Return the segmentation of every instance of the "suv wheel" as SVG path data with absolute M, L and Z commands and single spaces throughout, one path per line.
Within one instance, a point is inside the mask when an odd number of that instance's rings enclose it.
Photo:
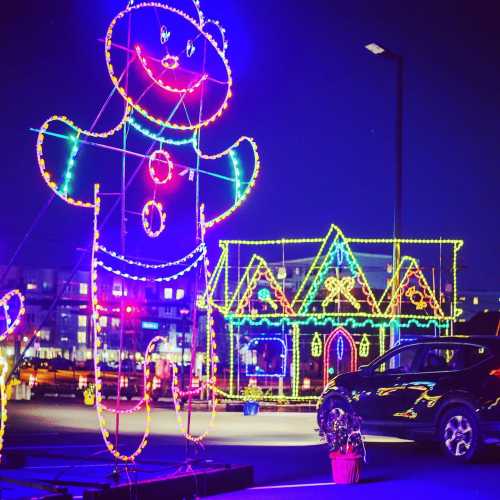
M 456 461 L 467 462 L 476 457 L 480 445 L 479 428 L 477 418 L 471 410 L 464 406 L 460 406 L 446 411 L 442 417 L 439 432 L 439 440 L 442 448 L 446 455 Z

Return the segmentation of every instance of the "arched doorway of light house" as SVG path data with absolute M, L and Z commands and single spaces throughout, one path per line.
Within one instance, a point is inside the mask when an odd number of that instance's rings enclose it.
M 324 348 L 323 377 L 323 384 L 326 385 L 329 379 L 340 373 L 357 370 L 357 352 L 356 345 L 352 336 L 344 327 L 337 327 L 329 334 L 325 342 Z

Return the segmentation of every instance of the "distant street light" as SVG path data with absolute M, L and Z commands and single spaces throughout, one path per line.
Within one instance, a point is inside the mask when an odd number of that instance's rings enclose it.
M 385 50 L 384 48 L 375 43 L 370 43 L 365 46 L 366 49 L 376 55 L 382 54 Z
M 393 248 L 393 275 L 395 278 L 393 281 L 392 296 L 394 296 L 399 286 L 399 268 L 401 257 L 399 238 L 400 240 L 402 236 L 402 174 L 403 170 L 402 159 L 402 142 L 403 138 L 402 134 L 403 124 L 403 57 L 382 46 L 372 42 L 364 46 L 368 51 L 375 55 L 390 59 L 396 62 L 396 105 L 395 128 L 395 180 L 394 203 L 393 236 L 395 241 Z M 391 346 L 395 344 L 399 339 L 399 332 L 398 328 L 393 328 L 391 332 Z M 399 310 L 396 304 L 393 314 L 398 314 Z

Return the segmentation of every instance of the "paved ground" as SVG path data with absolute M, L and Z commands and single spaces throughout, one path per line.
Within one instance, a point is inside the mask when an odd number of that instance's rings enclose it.
M 426 498 L 481 499 L 498 498 L 498 474 L 500 470 L 500 453 L 495 448 L 483 463 L 468 465 L 451 464 L 432 449 L 426 449 L 405 441 L 367 437 L 368 461 L 363 470 L 363 482 L 355 486 L 339 486 L 331 483 L 330 467 L 325 448 L 319 444 L 314 429 L 314 414 L 289 413 L 261 414 L 255 417 L 245 417 L 237 413 L 220 413 L 200 458 L 220 463 L 252 464 L 255 469 L 256 487 L 250 490 L 218 496 L 213 498 L 345 498 L 347 493 L 349 499 L 384 498 Z M 5 452 L 8 460 L 17 456 L 26 461 L 22 469 L 4 469 L 0 471 L 0 499 L 38 497 L 43 493 L 40 489 L 10 482 L 20 480 L 24 483 L 47 480 L 107 483 L 114 466 L 103 447 L 94 410 L 74 403 L 50 402 L 10 402 L 7 426 Z M 122 471 L 121 481 L 126 482 L 175 472 L 185 457 L 185 442 L 180 438 L 174 412 L 164 409 L 157 409 L 153 412 L 151 440 L 135 470 Z M 128 449 L 137 444 L 144 421 L 143 415 L 132 415 L 121 421 L 124 432 L 123 445 Z M 202 429 L 208 420 L 208 413 L 194 413 L 195 428 Z M 85 485 L 73 486 L 69 490 L 76 495 L 81 495 Z

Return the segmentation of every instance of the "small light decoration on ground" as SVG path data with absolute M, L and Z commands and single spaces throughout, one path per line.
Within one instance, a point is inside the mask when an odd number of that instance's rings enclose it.
M 58 197 L 72 205 L 94 210 L 91 272 L 92 320 L 94 335 L 95 384 L 96 405 L 101 432 L 107 448 L 115 458 L 127 462 L 134 461 L 147 444 L 150 420 L 151 380 L 147 361 L 144 370 L 144 394 L 138 404 L 126 409 L 121 409 L 119 396 L 114 408 L 103 404 L 103 383 L 100 364 L 103 360 L 104 339 L 100 318 L 103 307 L 103 279 L 110 274 L 118 276 L 122 284 L 122 297 L 131 282 L 171 282 L 189 273 L 195 276 L 199 296 L 211 296 L 209 263 L 205 241 L 206 231 L 227 218 L 239 208 L 254 188 L 260 167 L 257 145 L 251 137 L 242 136 L 223 150 L 207 153 L 201 145 L 202 131 L 220 118 L 233 94 L 233 77 L 227 54 L 228 44 L 224 30 L 219 22 L 205 17 L 198 0 L 194 0 L 189 13 L 159 1 L 131 2 L 112 19 L 105 36 L 105 62 L 114 88 L 90 129 L 82 128 L 66 116 L 55 115 L 46 120 L 38 130 L 36 151 L 39 168 L 45 182 Z M 203 390 L 210 395 L 212 422 L 215 415 L 217 358 L 212 304 L 196 301 L 192 344 L 203 306 L 206 316 L 207 336 L 205 381 L 197 388 L 179 389 L 176 364 L 172 362 L 174 402 L 183 434 L 192 442 L 200 442 L 208 432 L 195 437 L 180 416 L 180 398 L 186 395 L 190 398 Z M 145 432 L 137 448 L 130 453 L 120 452 L 117 439 L 111 440 L 104 413 L 121 414 L 132 413 L 142 408 L 146 411 Z M 118 154 L 112 172 L 122 172 L 120 193 L 110 186 L 110 174 L 95 178 L 87 173 L 84 151 L 104 150 Z M 96 131 L 96 124 L 114 93 L 123 99 L 123 110 L 117 124 L 108 130 Z M 109 218 L 121 201 L 119 238 L 107 227 Z M 60 169 L 56 154 L 66 142 L 70 145 L 67 163 Z M 172 229 L 177 222 L 190 247 L 183 248 Z M 165 262 L 158 262 L 155 252 L 163 252 L 166 248 L 176 256 Z M 144 258 L 127 257 L 126 243 L 134 245 Z M 166 340 L 159 336 L 147 347 L 146 362 L 157 345 Z M 118 199 L 110 208 L 104 204 L 114 196 Z M 195 206 L 190 217 L 186 217 L 186 207 Z M 222 184 L 231 189 L 219 189 Z
M 320 423 L 319 434 L 320 438 L 326 443 L 330 452 L 335 452 L 341 454 L 346 454 L 353 453 L 365 457 L 365 451 L 361 429 L 361 418 L 353 413 L 337 408 L 333 408 L 328 414 L 324 416 Z

